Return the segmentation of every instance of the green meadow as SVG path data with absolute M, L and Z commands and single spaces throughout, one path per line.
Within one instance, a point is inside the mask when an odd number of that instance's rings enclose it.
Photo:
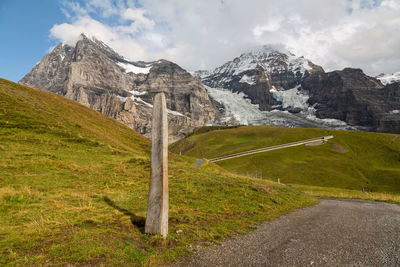
M 257 223 L 275 218 L 290 211 L 317 203 L 315 199 L 297 190 L 266 180 L 248 178 L 228 172 L 229 166 L 206 163 L 199 167 L 193 165 L 196 153 L 187 153 L 192 156 L 169 155 L 169 193 L 170 197 L 169 234 L 167 238 L 144 233 L 150 170 L 149 165 L 150 144 L 149 140 L 114 120 L 77 103 L 55 94 L 16 84 L 0 78 L 0 265 L 13 266 L 61 265 L 88 266 L 132 266 L 155 265 L 170 263 L 189 255 L 196 247 L 218 243 L 236 233 L 247 233 L 256 227 Z M 395 141 L 390 156 L 375 162 L 391 175 L 384 186 L 391 188 L 396 179 L 399 142 Z M 269 178 L 273 178 L 281 174 L 271 172 Z M 382 144 L 393 137 L 387 134 Z M 385 146 L 381 154 L 388 153 L 389 149 Z M 308 160 L 298 157 L 300 161 Z
M 266 126 L 243 126 L 225 129 L 214 129 L 210 127 L 206 129 L 200 129 L 191 136 L 172 145 L 170 149 L 175 152 L 190 156 L 209 159 L 230 154 L 307 139 L 329 135 L 335 135 L 327 143 L 315 146 L 309 146 L 305 145 L 260 153 L 217 162 L 219 166 L 233 173 L 260 178 L 276 182 L 279 178 L 280 182 L 291 185 L 296 188 L 315 196 L 336 197 L 350 197 L 399 202 L 400 185 L 400 135 L 355 131 L 345 131 L 335 130 L 290 128 Z M 362 192 L 363 187 L 366 191 L 365 196 Z

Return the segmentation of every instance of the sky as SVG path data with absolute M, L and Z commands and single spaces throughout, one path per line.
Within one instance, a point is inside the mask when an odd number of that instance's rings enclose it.
M 387 74 L 400 71 L 400 0 L 217 0 L 34 0 L 0 0 L 0 77 L 14 81 L 18 81 L 57 44 L 61 42 L 74 45 L 81 33 L 100 39 L 128 59 L 150 61 L 162 58 L 173 61 L 189 71 L 204 69 L 212 70 L 248 50 L 264 44 L 282 45 L 295 54 L 309 59 L 314 63 L 320 65 L 327 71 L 340 70 L 346 67 L 362 68 L 368 75 L 375 76 L 381 73 Z

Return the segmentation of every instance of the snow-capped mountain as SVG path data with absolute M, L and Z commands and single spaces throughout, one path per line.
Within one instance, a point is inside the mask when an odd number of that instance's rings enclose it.
M 211 71 L 204 71 L 195 73 L 205 85 L 210 96 L 221 103 L 224 107 L 226 120 L 236 119 L 242 124 L 258 125 L 263 124 L 297 127 L 312 127 L 342 129 L 355 129 L 394 132 L 400 132 L 400 117 L 396 111 L 400 109 L 400 91 L 395 83 L 391 88 L 384 87 L 380 81 L 364 74 L 361 70 L 348 68 L 341 71 L 325 73 L 323 68 L 302 57 L 298 57 L 286 50 L 277 48 L 273 46 L 263 46 L 249 51 Z
M 301 81 L 311 73 L 324 72 L 323 68 L 302 57 L 298 57 L 287 50 L 269 45 L 265 45 L 253 49 L 226 63 L 212 71 L 204 71 L 195 73 L 202 79 L 210 96 L 225 106 L 225 116 L 227 120 L 236 119 L 241 124 L 259 125 L 263 124 L 296 127 L 315 127 L 349 129 L 354 129 L 344 122 L 334 119 L 318 119 L 315 115 L 315 109 L 308 104 L 309 94 L 301 89 Z
M 226 63 L 212 71 L 207 75 L 202 77 L 205 83 L 209 83 L 213 87 L 227 87 L 231 82 L 236 81 L 253 85 L 262 78 L 271 83 L 275 86 L 292 87 L 305 76 L 307 72 L 323 71 L 322 67 L 315 65 L 310 61 L 302 57 L 298 57 L 287 50 L 269 45 L 265 45 L 253 49 Z M 261 73 L 262 71 L 263 77 L 258 77 Z
M 223 88 L 231 90 L 233 92 L 242 92 L 250 98 L 254 104 L 259 104 L 260 110 L 272 110 L 272 107 L 280 103 L 273 97 L 273 94 L 269 91 L 274 88 L 279 91 L 294 88 L 301 83 L 302 79 L 310 73 L 315 72 L 323 72 L 322 67 L 316 65 L 304 58 L 298 57 L 286 50 L 271 46 L 267 46 L 258 47 L 247 52 L 215 69 L 208 75 L 202 75 L 201 79 L 204 84 L 213 88 Z

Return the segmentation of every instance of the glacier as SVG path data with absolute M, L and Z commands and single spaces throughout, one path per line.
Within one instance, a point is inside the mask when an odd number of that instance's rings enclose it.
M 292 127 L 321 128 L 352 130 L 359 129 L 351 126 L 340 120 L 334 119 L 321 119 L 316 117 L 314 107 L 308 105 L 307 101 L 309 97 L 305 92 L 301 92 L 299 86 L 285 91 L 280 91 L 272 89 L 272 92 L 278 101 L 282 103 L 279 107 L 295 107 L 303 109 L 298 113 L 294 114 L 284 110 L 275 109 L 270 111 L 263 111 L 259 109 L 259 105 L 251 103 L 251 101 L 244 92 L 235 93 L 227 89 L 221 88 L 213 88 L 205 85 L 208 94 L 215 100 L 223 105 L 225 109 L 224 117 L 222 121 L 227 122 L 233 119 L 242 125 L 266 125 Z
M 241 83 L 248 83 L 246 84 L 252 85 L 256 84 L 256 81 L 255 83 L 254 78 L 246 75 L 243 75 L 241 79 L 238 81 Z
M 273 85 L 270 91 L 274 98 L 278 101 L 282 103 L 282 108 L 286 109 L 286 108 L 290 107 L 295 108 L 299 108 L 303 110 L 309 108 L 309 106 L 307 102 L 309 98 L 308 94 L 304 92 L 299 91 L 300 85 L 299 85 L 294 88 L 286 90 L 277 90 Z

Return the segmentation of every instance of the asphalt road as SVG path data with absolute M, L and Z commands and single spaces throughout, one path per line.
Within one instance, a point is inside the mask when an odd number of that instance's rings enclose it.
M 400 266 L 400 205 L 357 200 L 324 199 L 317 205 L 296 211 L 273 221 L 261 224 L 258 229 L 247 235 L 239 235 L 221 245 L 201 248 L 193 254 L 191 258 L 175 265 L 179 266 Z

